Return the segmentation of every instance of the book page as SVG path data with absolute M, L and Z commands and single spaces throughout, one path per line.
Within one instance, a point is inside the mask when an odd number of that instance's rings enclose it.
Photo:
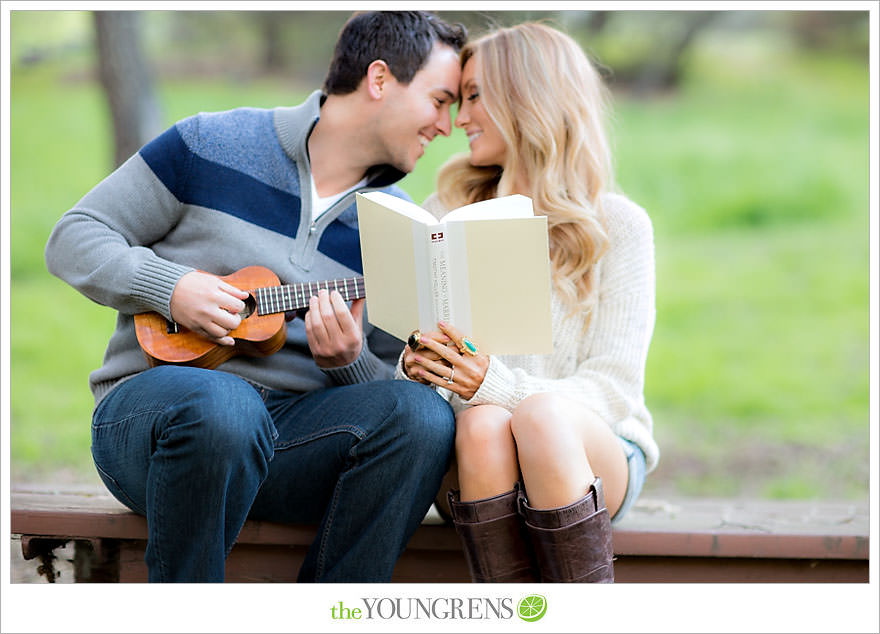
M 483 353 L 500 354 L 543 354 L 552 352 L 551 286 L 546 216 L 533 216 L 511 220 L 473 220 L 447 223 L 450 265 L 456 312 L 453 323 L 469 335 Z M 460 314 L 469 303 L 469 316 Z
M 374 191 L 356 195 L 367 200 L 382 205 L 390 210 L 427 225 L 433 225 L 437 223 L 437 219 L 429 212 L 416 204 L 401 198 L 379 191 Z
M 494 219 L 530 217 L 534 216 L 531 198 L 522 195 L 513 195 L 485 200 L 463 206 L 451 211 L 442 217 L 443 222 L 475 219 Z

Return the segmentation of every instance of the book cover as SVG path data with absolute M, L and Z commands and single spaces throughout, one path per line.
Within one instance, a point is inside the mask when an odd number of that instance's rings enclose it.
M 515 195 L 483 201 L 452 210 L 439 220 L 418 205 L 382 192 L 357 194 L 357 203 L 368 318 L 371 324 L 405 341 L 415 327 L 425 332 L 437 330 L 438 320 L 448 321 L 467 334 L 488 354 L 540 354 L 552 351 L 551 292 L 547 218 L 535 215 L 529 197 Z

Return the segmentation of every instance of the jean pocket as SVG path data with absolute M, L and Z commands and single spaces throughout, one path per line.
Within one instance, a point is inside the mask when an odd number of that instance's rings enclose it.
M 109 491 L 117 500 L 130 509 L 139 514 L 146 515 L 146 509 L 132 500 L 126 493 L 114 477 L 103 468 L 95 458 L 93 452 L 93 460 L 99 476 Z

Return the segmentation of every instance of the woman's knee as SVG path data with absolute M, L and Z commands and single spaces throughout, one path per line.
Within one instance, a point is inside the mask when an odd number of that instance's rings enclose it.
M 516 442 L 519 460 L 522 468 L 546 472 L 575 469 L 579 472 L 590 469 L 590 454 L 588 446 L 593 435 L 589 429 L 597 425 L 607 426 L 591 412 L 575 402 L 561 395 L 543 392 L 527 398 L 514 410 L 511 420 L 511 429 Z
M 482 405 L 469 408 L 459 413 L 456 422 L 456 431 L 455 438 L 456 454 L 461 461 L 474 460 L 479 460 L 495 452 L 501 447 L 512 443 L 512 438 L 510 424 L 510 413 L 505 409 L 492 405 Z
M 566 481 L 579 488 L 584 478 L 591 479 L 597 476 L 602 478 L 609 511 L 613 512 L 618 508 L 626 488 L 628 470 L 625 455 L 616 436 L 609 426 L 593 411 L 579 403 L 562 396 L 548 393 L 535 395 L 524 400 L 514 412 L 511 424 L 518 448 L 520 464 L 524 471 L 529 471 L 532 480 L 554 482 L 554 487 L 559 488 L 558 482 Z
M 510 425 L 513 434 L 519 444 L 535 447 L 551 443 L 559 442 L 560 437 L 571 434 L 570 426 L 563 424 L 573 416 L 572 403 L 566 398 L 560 395 L 552 393 L 539 393 L 527 397 L 517 406 L 512 415 Z

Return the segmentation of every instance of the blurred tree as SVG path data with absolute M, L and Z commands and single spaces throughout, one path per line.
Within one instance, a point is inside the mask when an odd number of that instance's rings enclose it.
M 649 59 L 643 60 L 643 69 L 634 77 L 632 86 L 633 92 L 637 95 L 659 90 L 663 90 L 677 87 L 682 76 L 683 58 L 698 34 L 706 28 L 717 16 L 718 12 L 713 11 L 685 12 L 679 31 L 665 42 L 665 46 L 660 47 L 656 54 Z
M 442 17 L 465 24 L 474 36 L 498 26 L 507 26 L 526 21 L 543 21 L 570 34 L 582 45 L 597 64 L 601 73 L 610 77 L 616 88 L 629 88 L 638 95 L 678 87 L 683 72 L 685 59 L 696 39 L 723 11 L 642 12 L 622 11 L 461 11 L 457 12 L 439 12 Z M 609 68 L 603 54 L 608 47 L 602 45 L 610 39 L 616 40 L 612 47 L 626 49 L 626 53 L 614 57 Z M 631 37 L 637 37 L 641 42 L 632 42 Z
M 94 11 L 94 15 L 100 80 L 105 92 L 112 117 L 115 147 L 114 152 L 114 163 L 118 166 L 137 151 L 148 141 L 161 131 L 161 115 L 153 85 L 152 76 L 142 51 L 140 27 L 140 11 Z
M 261 62 L 262 71 L 271 73 L 284 69 L 285 63 L 283 48 L 282 26 L 285 16 L 277 12 L 267 11 L 259 11 L 254 14 L 259 30 L 263 52 Z
M 594 35 L 600 33 L 608 21 L 609 12 L 605 11 L 590 11 L 585 13 L 586 30 L 589 35 Z
M 795 11 L 787 14 L 797 41 L 807 48 L 817 50 L 835 49 L 860 54 L 868 54 L 868 11 Z

